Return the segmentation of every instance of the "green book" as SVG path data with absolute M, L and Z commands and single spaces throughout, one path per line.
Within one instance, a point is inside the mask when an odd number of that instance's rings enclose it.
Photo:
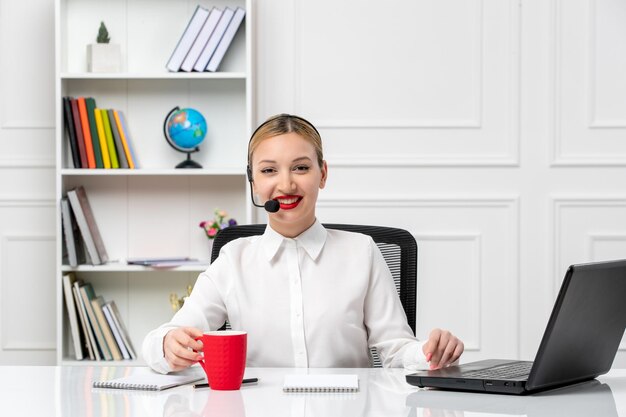
M 107 110 L 101 109 L 101 113 L 105 132 L 106 138 L 106 142 L 108 147 L 111 163 L 111 168 L 119 168 L 119 164 L 115 145 Z
M 91 301 L 96 298 L 96 296 L 92 286 L 89 282 L 79 288 L 80 294 L 88 316 L 89 322 L 92 328 L 99 348 L 102 353 L 105 360 L 113 360 L 113 356 L 109 350 L 106 340 L 96 316 Z
M 99 137 L 96 125 L 95 114 L 94 112 L 96 107 L 95 99 L 90 97 L 85 99 L 88 119 L 92 139 L 95 158 L 96 168 L 104 168 L 102 156 L 102 152 L 100 148 Z

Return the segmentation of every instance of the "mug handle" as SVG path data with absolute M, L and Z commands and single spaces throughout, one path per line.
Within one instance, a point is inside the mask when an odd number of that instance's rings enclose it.
M 200 359 L 202 360 L 198 360 L 198 361 L 204 370 L 205 368 L 205 364 L 204 360 Z M 196 341 L 200 341 L 202 338 L 202 337 L 198 337 L 193 339 Z M 198 351 L 192 349 L 194 352 L 199 353 Z

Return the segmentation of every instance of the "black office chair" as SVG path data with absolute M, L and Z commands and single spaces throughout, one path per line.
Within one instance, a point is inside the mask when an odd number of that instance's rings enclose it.
M 417 272 L 417 244 L 414 238 L 408 231 L 396 228 L 376 226 L 337 224 L 322 224 L 326 228 L 362 233 L 371 236 L 381 252 L 391 272 L 399 297 L 408 319 L 408 323 L 414 334 L 416 330 L 416 294 Z M 264 234 L 266 224 L 254 224 L 252 225 L 241 225 L 229 227 L 219 231 L 214 240 L 211 257 L 211 264 L 218 256 L 221 248 L 227 243 L 238 238 Z M 381 363 L 376 349 L 371 348 L 373 367 L 380 367 Z M 227 322 L 225 328 L 229 327 Z

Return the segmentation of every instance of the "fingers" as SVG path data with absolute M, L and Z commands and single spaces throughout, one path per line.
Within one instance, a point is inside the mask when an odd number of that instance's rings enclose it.
M 202 350 L 202 343 L 194 340 L 203 334 L 200 330 L 193 328 L 177 328 L 167 333 L 164 339 L 163 349 L 165 358 L 173 371 L 184 369 L 192 365 L 202 358 L 201 352 Z
M 426 356 L 426 360 L 430 363 L 430 369 L 438 369 L 454 362 L 460 357 L 464 349 L 464 344 L 447 330 L 435 329 L 431 332 L 428 342 L 424 345 L 423 350 Z

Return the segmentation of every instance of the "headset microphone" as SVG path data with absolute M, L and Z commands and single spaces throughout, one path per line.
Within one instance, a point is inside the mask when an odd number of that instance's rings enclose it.
M 266 201 L 264 205 L 260 205 L 255 202 L 252 190 L 252 175 L 250 167 L 248 165 L 247 170 L 247 176 L 250 183 L 250 191 L 252 204 L 257 207 L 263 208 L 269 213 L 275 213 L 279 211 L 280 205 L 278 201 L 274 200 L 270 200 Z

